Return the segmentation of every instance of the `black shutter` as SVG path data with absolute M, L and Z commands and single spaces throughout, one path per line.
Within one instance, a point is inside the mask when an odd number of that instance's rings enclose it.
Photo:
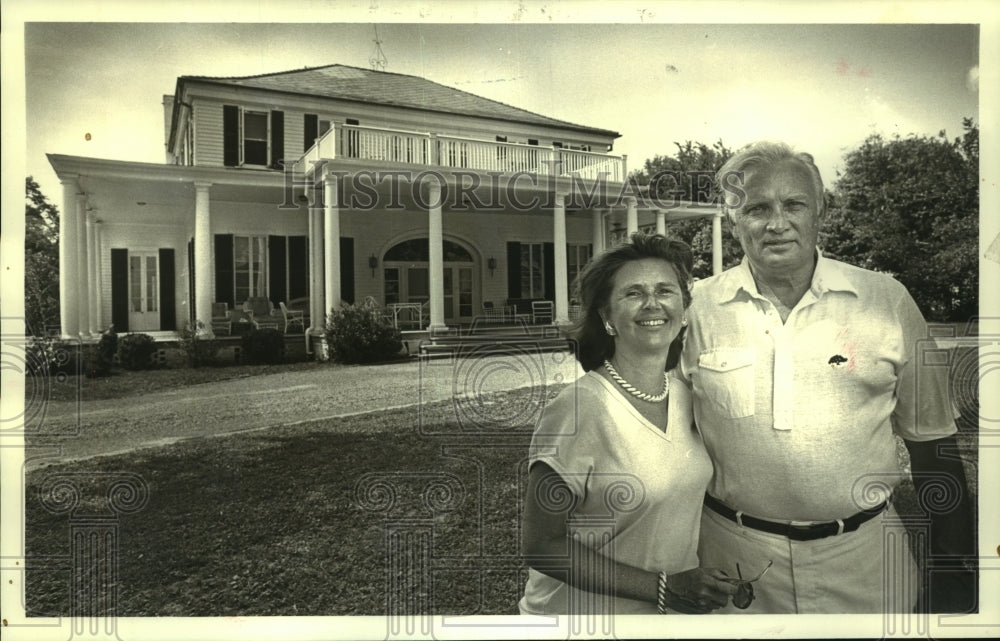
M 128 332 L 129 305 L 128 294 L 128 249 L 117 249 L 111 248 L 111 270 L 112 322 L 117 333 Z
M 239 166 L 239 150 L 240 146 L 239 135 L 239 110 L 237 106 L 229 105 L 223 105 L 223 130 L 224 166 Z
M 355 299 L 354 288 L 355 283 L 354 268 L 354 247 L 353 238 L 345 237 L 340 237 L 340 262 L 341 284 L 341 298 L 349 304 L 353 304 Z M 327 301 L 327 306 L 332 307 L 333 301 Z
M 188 320 L 192 327 L 195 327 L 196 320 L 195 315 L 195 302 L 196 300 L 195 283 L 194 241 L 192 237 L 187 243 L 188 275 L 189 280 L 188 285 L 189 294 L 188 299 L 189 309 Z
M 309 148 L 313 146 L 318 135 L 318 115 L 314 114 L 304 114 L 304 137 L 303 152 L 308 151 Z
M 286 236 L 269 236 L 268 238 L 269 298 L 276 309 L 279 302 L 288 302 L 286 284 Z
M 271 150 L 270 167 L 274 169 L 280 169 L 283 167 L 284 155 L 284 116 L 283 111 L 277 110 L 271 110 Z
M 550 300 L 554 300 L 555 296 L 555 272 L 554 247 L 554 243 L 543 243 L 544 286 L 544 298 Z
M 309 289 L 308 238 L 304 236 L 293 236 L 288 238 L 288 299 L 292 300 L 309 296 Z
M 519 242 L 507 242 L 507 297 L 510 299 L 516 299 L 521 297 L 521 248 Z
M 233 234 L 216 234 L 214 238 L 215 248 L 215 302 L 225 302 L 234 309 L 236 305 L 234 298 L 234 261 Z
M 174 250 L 169 248 L 160 248 L 159 253 L 160 285 L 160 330 L 176 330 L 176 299 Z

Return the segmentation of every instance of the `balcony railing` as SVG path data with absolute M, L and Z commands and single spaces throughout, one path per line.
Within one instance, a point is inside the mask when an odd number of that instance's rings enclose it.
M 510 173 L 525 172 L 543 175 L 578 176 L 585 179 L 593 180 L 603 177 L 610 182 L 624 182 L 626 169 L 624 157 L 592 152 L 478 139 L 354 125 L 343 125 L 328 131 L 300 158 L 294 167 L 297 173 L 308 174 L 319 161 L 343 158 L 474 170 L 478 171 Z

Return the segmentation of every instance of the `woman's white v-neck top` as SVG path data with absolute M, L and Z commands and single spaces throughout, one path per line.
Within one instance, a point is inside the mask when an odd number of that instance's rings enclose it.
M 617 386 L 592 370 L 566 387 L 546 408 L 532 438 L 528 465 L 543 461 L 559 474 L 578 501 L 570 519 L 570 533 L 606 556 L 649 571 L 677 573 L 698 566 L 697 547 L 703 495 L 712 474 L 712 465 L 699 435 L 693 427 L 690 390 L 679 379 L 670 376 L 668 404 L 668 426 L 665 432 L 642 416 Z M 618 614 L 656 613 L 655 604 L 620 598 L 610 599 L 571 588 L 565 583 L 529 568 L 529 576 L 519 610 L 527 614 L 549 614 L 611 612 Z M 539 497 L 539 503 L 559 505 L 560 497 Z

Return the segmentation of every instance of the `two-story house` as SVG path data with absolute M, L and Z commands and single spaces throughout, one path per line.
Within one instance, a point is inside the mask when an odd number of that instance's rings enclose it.
M 500 305 L 535 299 L 554 301 L 554 323 L 567 322 L 571 280 L 592 255 L 610 242 L 613 224 L 632 232 L 644 224 L 663 231 L 666 218 L 714 215 L 704 209 L 645 209 L 626 186 L 626 158 L 612 154 L 617 132 L 557 120 L 409 75 L 336 65 L 239 78 L 179 77 L 174 95 L 164 97 L 165 165 L 49 154 L 49 159 L 63 185 L 60 257 L 61 334 L 92 338 L 112 322 L 118 331 L 171 332 L 200 320 L 210 332 L 213 303 L 236 309 L 251 297 L 267 297 L 273 304 L 308 299 L 309 335 L 320 336 L 327 313 L 343 304 L 370 298 L 385 306 L 415 302 L 426 310 L 424 327 L 439 328 L 470 322 L 488 302 Z

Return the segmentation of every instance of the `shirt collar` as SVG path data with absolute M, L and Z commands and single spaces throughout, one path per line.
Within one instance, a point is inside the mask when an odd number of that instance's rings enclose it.
M 747 258 L 745 254 L 739 265 L 725 272 L 721 276 L 717 300 L 719 304 L 750 298 L 764 299 L 758 290 L 750 269 Z M 848 277 L 841 263 L 823 256 L 821 251 L 816 248 L 817 260 L 810 287 L 813 294 L 818 298 L 825 292 L 832 291 L 842 291 L 858 295 L 858 290 Z

